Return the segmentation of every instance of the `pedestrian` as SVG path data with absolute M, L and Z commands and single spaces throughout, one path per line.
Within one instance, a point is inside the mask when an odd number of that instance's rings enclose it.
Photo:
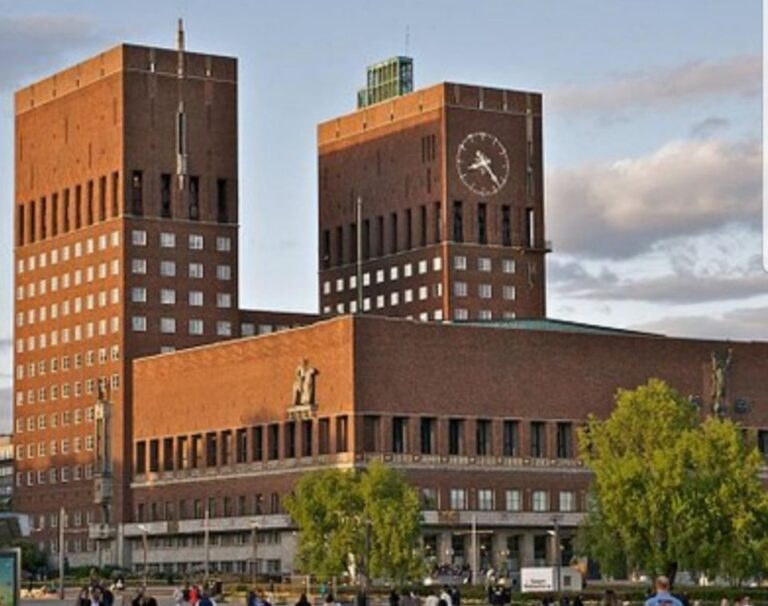
M 97 585 L 91 589 L 90 594 L 90 606 L 105 606 L 104 597 L 101 587 Z
M 200 599 L 198 603 L 201 606 L 216 606 L 215 602 L 210 596 L 207 590 L 203 591 Z
M 425 601 L 425 606 L 439 606 L 439 599 L 435 592 L 434 588 L 430 588 L 429 593 Z
M 87 586 L 83 586 L 80 591 L 77 598 L 76 602 L 76 606 L 90 606 L 90 601 L 89 590 Z
M 461 596 L 458 588 L 456 585 L 452 585 L 449 592 L 451 597 L 452 606 L 461 606 Z
M 334 595 L 331 591 L 329 591 L 325 599 L 325 606 L 340 606 L 338 602 L 335 600 Z
M 400 596 L 394 587 L 393 587 L 389 595 L 389 606 L 400 606 Z
M 296 602 L 295 606 L 311 606 L 311 605 L 305 593 L 301 593 L 299 600 Z
M 439 606 L 453 606 L 452 601 L 448 586 L 444 586 L 442 591 L 439 597 L 441 601 L 445 603 Z
M 670 593 L 670 582 L 668 577 L 664 576 L 659 576 L 656 580 L 655 584 L 656 594 L 648 599 L 645 603 L 645 606 L 683 606 L 681 601 Z

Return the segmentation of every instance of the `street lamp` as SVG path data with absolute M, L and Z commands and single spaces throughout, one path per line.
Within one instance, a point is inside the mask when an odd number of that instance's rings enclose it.
M 252 550 L 251 583 L 254 587 L 256 582 L 257 564 L 257 543 L 258 531 L 261 526 L 258 520 L 253 519 L 250 523 L 252 538 Z
M 147 570 L 148 564 L 147 560 L 148 556 L 148 535 L 149 527 L 143 524 L 137 525 L 142 534 L 143 558 L 143 586 L 146 590 L 147 584 Z
M 553 530 L 547 532 L 553 537 L 554 543 L 556 579 L 556 590 L 559 595 L 561 589 L 561 561 L 562 557 L 561 553 L 562 547 L 560 540 L 559 517 L 553 517 L 552 520 L 553 526 Z

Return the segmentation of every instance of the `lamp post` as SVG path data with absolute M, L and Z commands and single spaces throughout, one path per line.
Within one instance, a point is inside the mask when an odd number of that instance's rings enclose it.
M 260 527 L 259 521 L 254 519 L 255 520 L 251 520 L 252 548 L 251 585 L 255 587 L 257 570 L 257 547 L 258 531 Z
M 147 586 L 148 574 L 148 535 L 149 527 L 143 524 L 137 525 L 142 534 L 143 562 L 143 587 L 146 588 Z
M 556 590 L 559 595 L 561 589 L 561 558 L 562 560 L 561 551 L 562 547 L 560 540 L 559 518 L 555 516 L 552 518 L 553 530 L 547 533 L 553 536 L 554 544 L 555 569 L 556 577 Z
M 207 589 L 209 577 L 210 553 L 209 545 L 210 541 L 209 528 L 210 511 L 207 505 L 204 514 L 204 587 Z
M 66 515 L 63 505 L 59 512 L 59 519 L 58 523 L 59 529 L 59 599 L 63 600 L 65 598 L 64 577 L 65 547 L 65 527 Z

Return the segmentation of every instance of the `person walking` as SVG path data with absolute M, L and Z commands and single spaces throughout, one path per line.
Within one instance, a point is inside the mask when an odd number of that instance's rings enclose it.
M 298 601 L 296 602 L 295 606 L 311 606 L 311 604 L 308 599 L 306 595 L 306 593 L 301 593 L 301 594 Z
M 681 601 L 670 593 L 670 582 L 668 577 L 664 576 L 659 576 L 656 580 L 655 584 L 656 594 L 645 601 L 645 606 L 683 606 Z

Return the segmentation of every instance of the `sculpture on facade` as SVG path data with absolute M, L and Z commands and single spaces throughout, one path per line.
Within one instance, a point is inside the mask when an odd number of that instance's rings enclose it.
M 319 374 L 317 369 L 310 366 L 307 359 L 303 358 L 301 364 L 296 368 L 293 389 L 292 406 L 315 406 L 315 386 L 316 376 Z
M 712 392 L 712 409 L 714 414 L 721 415 L 725 414 L 726 404 L 726 394 L 728 377 L 733 361 L 733 353 L 731 348 L 728 348 L 727 352 L 721 355 L 714 351 L 711 354 L 711 370 Z

